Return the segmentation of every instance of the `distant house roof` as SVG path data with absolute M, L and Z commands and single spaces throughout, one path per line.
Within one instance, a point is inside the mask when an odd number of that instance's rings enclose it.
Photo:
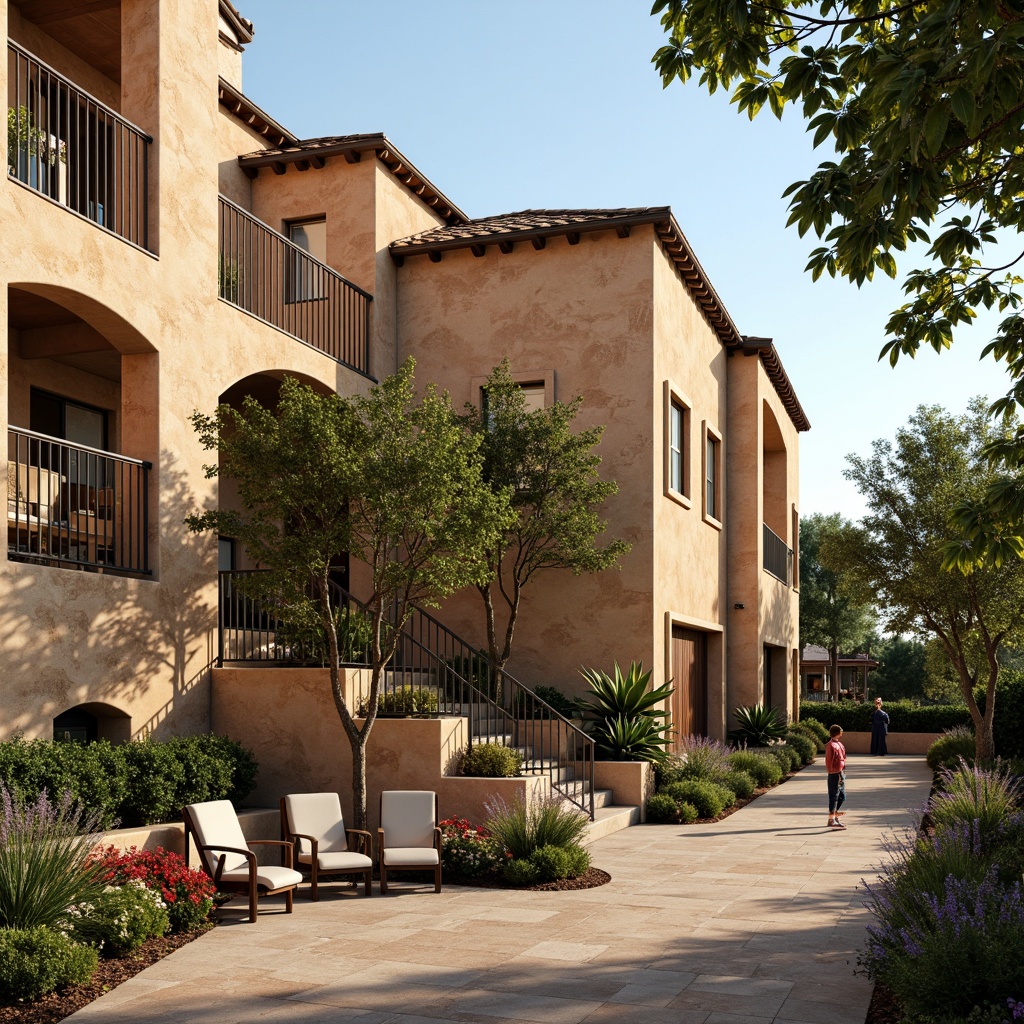
M 323 168 L 330 158 L 341 157 L 348 163 L 358 163 L 364 154 L 373 153 L 405 188 L 436 212 L 449 226 L 468 221 L 467 215 L 428 180 L 390 141 L 382 132 L 325 137 L 301 140 L 290 137 L 279 142 L 272 148 L 238 156 L 238 162 L 244 172 L 251 178 L 257 177 L 261 169 L 269 167 L 276 174 L 284 174 L 292 164 L 299 171 Z
M 826 648 L 816 645 L 807 644 L 801 652 L 801 666 L 810 667 L 819 663 L 827 667 L 831 664 L 831 654 Z M 866 653 L 861 652 L 852 654 L 840 654 L 838 660 L 840 667 L 863 666 L 870 668 L 878 667 L 879 662 Z
M 578 244 L 582 233 L 614 230 L 621 239 L 629 236 L 631 227 L 650 224 L 694 299 L 699 304 L 722 343 L 730 350 L 759 356 L 772 383 L 797 430 L 809 430 L 810 424 L 770 339 L 749 339 L 740 335 L 732 319 L 693 252 L 669 207 L 640 208 L 527 210 L 439 226 L 395 241 L 389 247 L 392 258 L 399 266 L 409 256 L 426 255 L 433 262 L 440 262 L 444 252 L 469 248 L 475 256 L 484 256 L 489 245 L 496 245 L 501 252 L 511 253 L 516 243 L 530 242 L 535 250 L 543 250 L 549 237 L 564 236 L 572 244 Z

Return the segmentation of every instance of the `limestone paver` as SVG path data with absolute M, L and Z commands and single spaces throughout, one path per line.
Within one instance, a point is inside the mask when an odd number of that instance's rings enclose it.
M 440 895 L 425 888 L 398 886 L 386 897 L 363 898 L 345 885 L 322 885 L 320 903 L 300 895 L 292 915 L 284 915 L 282 899 L 269 899 L 256 925 L 244 923 L 245 909 L 236 901 L 222 912 L 223 924 L 68 1019 L 99 1024 L 298 1024 L 808 1024 L 857 1024 L 865 1019 L 871 984 L 853 971 L 869 918 L 858 886 L 885 859 L 882 838 L 904 830 L 926 798 L 931 775 L 921 757 L 851 758 L 848 764 L 848 830 L 827 829 L 824 766 L 819 762 L 721 822 L 712 825 L 635 827 L 598 840 L 591 849 L 595 864 L 612 873 L 612 883 L 594 890 L 542 893 L 446 886 Z

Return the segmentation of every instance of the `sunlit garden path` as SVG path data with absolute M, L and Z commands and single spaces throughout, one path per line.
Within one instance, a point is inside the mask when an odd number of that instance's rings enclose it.
M 241 902 L 221 912 L 225 923 L 68 1019 L 74 1021 L 216 1024 L 271 1022 L 394 1024 L 525 1021 L 547 1024 L 760 1024 L 764 1021 L 863 1024 L 870 997 L 870 982 L 852 972 L 868 919 L 857 886 L 883 858 L 882 837 L 907 826 L 929 791 L 930 773 L 922 757 L 850 757 L 846 832 L 828 830 L 823 759 L 721 822 L 708 826 L 637 826 L 600 840 L 591 847 L 595 865 L 612 873 L 612 883 L 592 890 L 542 893 L 446 886 L 441 894 L 398 884 L 386 898 L 363 899 L 343 886 L 328 886 L 317 905 L 300 895 L 293 915 L 285 916 L 281 899 L 260 901 L 267 909 L 256 925 L 245 924 Z

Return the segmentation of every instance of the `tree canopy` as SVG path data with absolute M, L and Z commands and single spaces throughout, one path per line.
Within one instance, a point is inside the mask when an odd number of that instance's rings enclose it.
M 789 185 L 790 219 L 802 236 L 810 231 L 825 243 L 812 251 L 807 268 L 816 280 L 823 272 L 861 285 L 878 272 L 897 277 L 896 255 L 915 245 L 927 247 L 923 266 L 903 274 L 906 303 L 892 313 L 882 353 L 893 363 L 928 344 L 938 352 L 952 344 L 954 328 L 972 322 L 979 307 L 1008 313 L 985 352 L 1006 363 L 1014 383 L 999 409 L 1024 402 L 1024 323 L 1018 315 L 1021 279 L 1013 269 L 1021 260 L 1019 236 L 1024 218 L 1024 7 L 1018 2 L 963 0 L 916 4 L 892 0 L 657 0 L 653 8 L 670 40 L 652 58 L 665 85 L 696 75 L 711 94 L 721 86 L 751 119 L 766 105 L 779 118 L 788 104 L 799 105 L 816 147 L 829 143 L 836 152 L 806 179 Z M 997 242 L 1006 242 L 999 266 L 985 258 Z
M 956 674 L 960 691 L 974 722 L 978 758 L 993 757 L 992 725 L 1001 651 L 1024 641 L 1024 561 L 1015 558 L 998 566 L 986 564 L 970 574 L 950 573 L 943 568 L 943 549 L 950 536 L 950 512 L 959 501 L 980 496 L 995 475 L 984 448 L 996 433 L 983 401 L 977 399 L 964 414 L 952 415 L 939 406 L 921 406 L 893 441 L 876 440 L 871 457 L 849 456 L 846 474 L 855 484 L 869 507 L 859 526 L 849 526 L 829 537 L 821 549 L 821 561 L 832 567 L 842 566 L 864 595 L 875 601 L 887 632 L 936 638 Z M 980 710 L 973 691 L 977 683 L 986 691 L 984 712 Z
M 432 605 L 458 589 L 483 582 L 488 572 L 487 553 L 510 516 L 507 492 L 484 483 L 480 439 L 468 434 L 447 398 L 431 386 L 417 399 L 411 360 L 364 396 L 322 395 L 291 377 L 283 379 L 276 408 L 266 408 L 250 396 L 237 408 L 222 404 L 213 416 L 196 413 L 192 420 L 205 449 L 219 451 L 219 462 L 206 470 L 236 480 L 241 509 L 212 509 L 186 519 L 193 531 L 211 530 L 236 538 L 255 562 L 265 568 L 249 595 L 271 602 L 284 623 L 313 625 L 327 654 L 333 700 L 352 749 L 354 817 L 358 828 L 366 828 L 365 746 L 376 717 L 383 670 L 396 650 L 401 626 L 408 620 L 414 602 Z M 371 625 L 370 687 L 362 725 L 348 705 L 341 685 L 338 622 L 345 599 L 330 582 L 331 568 L 344 553 L 368 566 L 370 595 L 364 602 Z
M 493 369 L 484 386 L 482 406 L 466 405 L 466 422 L 472 435 L 478 440 L 484 464 L 484 477 L 497 494 L 509 493 L 513 515 L 486 550 L 487 576 L 477 584 L 485 609 L 486 630 L 491 661 L 500 671 L 511 656 L 514 634 L 524 589 L 539 573 L 564 569 L 576 575 L 607 570 L 631 547 L 621 539 L 598 540 L 607 527 L 597 511 L 605 500 L 619 490 L 615 482 L 599 476 L 601 458 L 595 452 L 604 428 L 573 429 L 583 401 L 580 397 L 528 412 L 522 390 L 513 380 L 507 359 Z
M 874 613 L 870 603 L 863 601 L 844 579 L 845 569 L 827 566 L 820 559 L 821 544 L 827 536 L 850 525 L 837 513 L 829 515 L 817 514 L 801 518 L 799 535 L 800 631 L 800 649 L 810 643 L 828 649 L 832 658 L 832 683 L 833 697 L 838 700 L 839 686 L 838 657 L 841 650 L 853 653 L 869 639 L 874 623 Z

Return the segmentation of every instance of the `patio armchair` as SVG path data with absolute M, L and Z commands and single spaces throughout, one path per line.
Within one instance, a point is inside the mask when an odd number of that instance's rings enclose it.
M 438 826 L 437 795 L 432 791 L 383 791 L 380 797 L 380 826 L 378 830 L 378 861 L 381 893 L 386 895 L 388 873 L 392 871 L 413 870 L 433 870 L 435 892 L 441 892 L 441 832 Z
M 210 876 L 219 892 L 249 895 L 249 922 L 256 922 L 259 895 L 286 894 L 286 913 L 293 913 L 293 892 L 303 876 L 292 868 L 292 844 L 278 840 L 245 840 L 233 805 L 227 799 L 189 805 L 181 809 L 186 831 L 185 841 L 187 858 L 189 835 L 194 838 L 203 870 Z M 284 866 L 258 865 L 251 846 L 280 846 L 283 850 Z
M 325 875 L 362 875 L 364 884 L 364 896 L 371 896 L 372 867 L 370 832 L 346 828 L 338 794 L 332 792 L 318 793 L 290 794 L 281 799 L 282 836 L 288 842 L 297 844 L 297 864 L 309 866 L 311 877 L 310 895 L 313 902 L 318 900 L 318 880 Z

